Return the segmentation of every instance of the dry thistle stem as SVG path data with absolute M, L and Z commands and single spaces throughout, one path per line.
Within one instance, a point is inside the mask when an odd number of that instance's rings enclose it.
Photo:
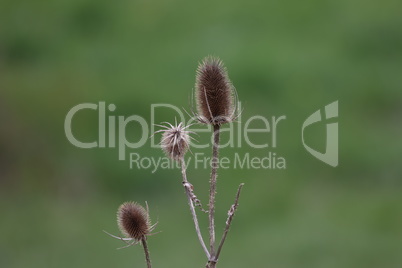
M 198 203 L 203 211 L 204 211 L 202 208 L 201 203 L 196 197 L 194 193 L 194 188 L 192 184 L 188 181 L 186 172 L 186 168 L 184 158 L 181 159 L 181 164 L 183 183 L 182 181 L 187 196 L 188 202 L 192 216 L 196 232 L 200 243 L 208 259 L 210 259 L 211 255 L 206 246 L 202 235 L 198 221 L 197 215 L 194 206 Z
M 166 122 L 167 126 L 165 125 L 157 125 L 159 126 L 165 128 L 154 133 L 162 132 L 161 146 L 167 155 L 181 164 L 182 174 L 182 184 L 185 190 L 193 220 L 197 235 L 200 243 L 208 259 L 211 257 L 202 236 L 199 225 L 197 215 L 195 210 L 195 206 L 199 206 L 202 211 L 204 211 L 200 202 L 194 193 L 194 188 L 192 184 L 187 180 L 186 169 L 184 158 L 184 155 L 189 148 L 189 144 L 190 138 L 189 134 L 194 132 L 186 130 L 189 126 L 184 126 L 183 123 L 176 124 L 174 126 Z
M 161 142 L 161 148 L 165 151 L 166 155 L 174 160 L 179 161 L 182 159 L 189 148 L 190 138 L 189 134 L 191 131 L 186 130 L 189 126 L 184 126 L 183 123 L 176 124 L 174 127 L 171 123 L 167 123 L 166 122 L 167 126 L 163 125 L 158 126 L 165 128 L 156 132 L 163 132 Z
M 198 116 L 199 121 L 206 124 L 219 125 L 234 121 L 236 110 L 234 106 L 235 99 L 234 101 L 235 90 L 228 76 L 227 71 L 223 63 L 219 58 L 215 58 L 211 56 L 207 56 L 198 67 L 197 72 L 195 89 L 196 87 L 196 96 Z

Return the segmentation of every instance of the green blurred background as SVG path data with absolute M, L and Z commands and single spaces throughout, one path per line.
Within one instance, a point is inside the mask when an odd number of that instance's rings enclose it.
M 156 1 L 86 1 L 72 0 L 52 1 L 2 0 L 0 6 L 0 267 L 145 267 L 142 249 L 132 248 L 116 251 L 123 244 L 105 235 L 102 229 L 118 235 L 115 217 L 116 208 L 125 201 L 149 202 L 153 220 L 159 219 L 158 230 L 163 232 L 148 239 L 154 267 L 203 267 L 206 261 L 197 240 L 182 188 L 179 169 L 159 170 L 152 174 L 150 170 L 129 169 L 128 161 L 118 161 L 117 148 L 79 149 L 70 144 L 64 133 L 64 120 L 68 111 L 78 103 L 115 103 L 117 110 L 107 115 L 139 115 L 149 120 L 151 103 L 167 103 L 189 109 L 189 98 L 194 82 L 197 63 L 207 55 L 219 56 L 225 63 L 242 102 L 244 120 L 256 114 L 267 117 L 284 115 L 288 118 L 279 124 L 277 148 L 257 149 L 246 146 L 222 150 L 222 156 L 232 157 L 235 152 L 261 157 L 272 151 L 286 158 L 287 170 L 251 169 L 220 169 L 217 203 L 217 231 L 221 234 L 228 209 L 240 182 L 246 182 L 239 207 L 218 267 L 337 267 L 388 267 L 402 267 L 402 138 L 402 29 L 401 2 L 395 0 L 375 1 L 351 0 L 329 1 Z M 310 114 L 339 99 L 340 164 L 333 168 L 312 157 L 301 144 L 301 125 Z M 96 140 L 98 124 L 96 111 L 81 112 L 73 124 L 74 134 L 83 141 Z M 188 172 L 199 198 L 207 203 L 209 170 L 190 167 Z M 312 127 L 307 136 L 308 145 L 324 149 L 325 123 Z M 163 153 L 148 144 L 137 150 L 127 150 L 146 156 L 162 157 Z M 134 124 L 127 129 L 128 140 L 135 141 L 139 136 Z M 157 114 L 157 121 L 174 121 L 174 115 L 167 112 Z M 270 141 L 270 135 L 260 133 L 253 136 L 256 142 Z M 207 134 L 201 134 L 199 140 L 208 140 Z M 206 230 L 205 216 L 200 222 Z M 196 149 L 192 152 L 210 152 Z

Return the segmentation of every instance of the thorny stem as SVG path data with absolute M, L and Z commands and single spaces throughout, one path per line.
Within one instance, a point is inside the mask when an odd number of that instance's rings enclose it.
M 150 256 L 146 240 L 146 237 L 144 236 L 141 241 L 144 249 L 146 261 L 147 263 L 147 267 L 150 268 L 151 268 L 151 263 Z
M 193 201 L 191 197 L 191 192 L 190 185 L 187 179 L 186 171 L 186 167 L 185 163 L 184 158 L 181 158 L 181 166 L 183 181 L 183 185 L 186 192 L 186 194 L 188 201 L 190 209 L 194 223 L 197 235 L 200 243 L 208 259 L 210 259 L 210 254 L 206 246 L 201 233 L 196 212 L 195 210 Z
M 220 129 L 220 125 L 214 125 L 213 132 L 214 141 L 213 145 L 211 174 L 210 183 L 210 187 L 209 210 L 209 224 L 210 246 L 210 250 L 211 258 L 215 258 L 215 222 L 214 224 L 215 216 L 215 199 L 216 191 L 217 171 L 219 163 L 218 164 L 219 158 L 219 151 Z
M 228 212 L 228 217 L 226 221 L 226 226 L 221 240 L 216 253 L 215 260 L 217 261 L 219 258 L 220 253 L 227 236 L 228 233 L 236 210 L 237 210 L 239 198 L 241 193 L 242 188 L 244 185 L 244 183 L 241 183 L 238 188 L 237 194 L 236 195 L 234 204 L 231 207 Z

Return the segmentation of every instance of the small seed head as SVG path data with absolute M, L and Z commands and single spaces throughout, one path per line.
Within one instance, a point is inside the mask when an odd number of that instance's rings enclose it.
M 140 241 L 145 238 L 145 236 L 149 234 L 151 230 L 151 225 L 148 213 L 142 206 L 134 202 L 124 202 L 119 208 L 117 214 L 117 218 L 118 226 L 123 235 L 127 237 L 132 238 L 137 241 Z
M 178 161 L 182 159 L 189 148 L 190 138 L 189 133 L 192 133 L 185 128 L 188 128 L 181 123 L 179 125 L 175 125 L 167 124 L 170 126 L 162 126 L 166 129 L 160 131 L 163 132 L 161 142 L 161 147 L 165 152 L 167 156 L 174 160 Z

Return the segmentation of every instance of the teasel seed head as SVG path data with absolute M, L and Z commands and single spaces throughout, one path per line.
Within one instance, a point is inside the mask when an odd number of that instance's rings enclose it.
M 167 123 L 166 122 L 167 126 L 161 125 L 164 129 L 156 132 L 163 132 L 161 142 L 161 148 L 163 149 L 167 156 L 174 160 L 179 161 L 182 159 L 189 148 L 190 138 L 189 134 L 193 132 L 186 130 L 189 126 L 186 126 L 182 123 L 176 124 L 174 127 L 171 123 Z
M 207 56 L 198 67 L 196 78 L 195 92 L 197 105 L 198 118 L 200 122 L 208 124 L 217 125 L 232 122 L 236 116 L 235 102 L 235 90 L 228 76 L 227 71 L 222 61 L 218 58 Z
M 117 214 L 117 218 L 118 226 L 120 230 L 126 237 L 134 239 L 136 241 L 140 241 L 146 237 L 150 233 L 152 228 L 149 217 L 148 211 L 138 204 L 134 202 L 124 202 L 119 208 Z

